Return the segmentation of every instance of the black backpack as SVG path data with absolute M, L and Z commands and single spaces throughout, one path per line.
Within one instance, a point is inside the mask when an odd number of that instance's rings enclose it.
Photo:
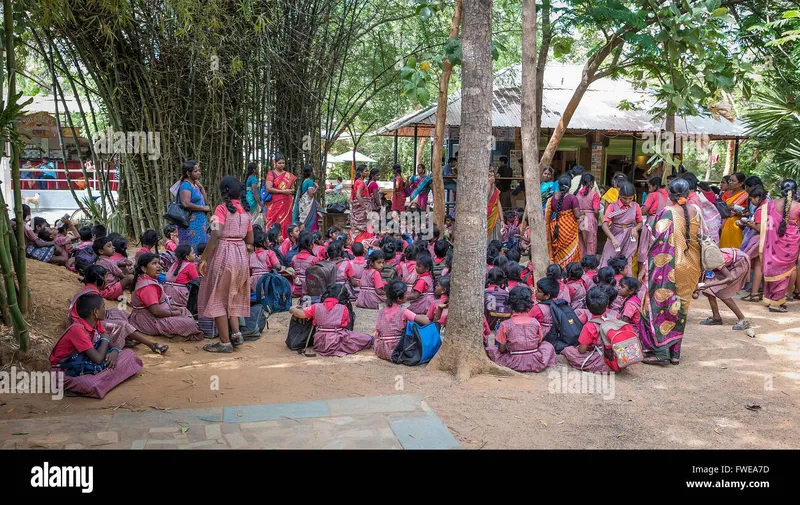
M 190 281 L 187 285 L 189 292 L 187 303 L 186 307 L 195 319 L 197 318 L 198 310 L 198 299 L 201 277 L 196 277 Z
M 559 299 L 551 299 L 540 303 L 550 306 L 551 313 L 552 325 L 550 331 L 546 334 L 544 339 L 552 344 L 557 353 L 567 347 L 577 345 L 579 336 L 583 327 L 582 323 L 571 307 L 565 300 Z

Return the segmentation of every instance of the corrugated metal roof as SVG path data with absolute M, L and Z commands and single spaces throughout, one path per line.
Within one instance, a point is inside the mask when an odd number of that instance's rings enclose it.
M 603 78 L 591 84 L 570 121 L 568 130 L 593 130 L 631 132 L 656 132 L 664 129 L 664 121 L 656 122 L 651 119 L 650 113 L 655 101 L 649 93 L 634 89 L 630 82 L 620 79 Z M 542 118 L 542 128 L 555 128 L 581 76 L 582 67 L 573 65 L 553 65 L 546 68 L 544 82 Z M 521 65 L 512 65 L 494 75 L 494 91 L 492 105 L 493 127 L 521 127 Z M 741 122 L 731 123 L 726 120 L 716 120 L 709 115 L 676 118 L 676 130 L 681 133 L 704 134 L 721 137 L 745 137 L 745 127 Z M 419 111 L 415 111 L 375 131 L 379 135 L 391 135 L 395 130 L 415 125 L 436 125 L 436 104 Z M 459 126 L 461 121 L 461 94 L 460 90 L 449 97 L 446 125 Z M 642 110 L 621 110 L 618 105 L 624 99 L 638 106 Z

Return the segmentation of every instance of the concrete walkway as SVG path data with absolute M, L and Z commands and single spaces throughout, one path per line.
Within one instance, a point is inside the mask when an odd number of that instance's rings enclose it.
M 461 447 L 445 426 L 419 396 L 393 395 L 291 403 L 160 411 L 122 412 L 106 415 L 59 417 L 0 421 L 0 449 L 321 449 L 456 449 Z

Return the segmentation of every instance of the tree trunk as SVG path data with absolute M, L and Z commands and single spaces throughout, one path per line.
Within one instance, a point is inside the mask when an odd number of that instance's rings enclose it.
M 542 205 L 540 186 L 539 144 L 541 113 L 541 84 L 544 78 L 539 72 L 544 70 L 541 61 L 537 62 L 537 21 L 535 0 L 523 0 L 522 13 L 522 109 L 521 128 L 526 207 L 531 239 L 531 267 L 536 278 L 543 277 L 549 261 L 546 238 L 546 229 L 543 215 L 541 211 Z M 538 55 L 546 59 L 546 53 Z
M 730 139 L 727 143 L 727 149 L 726 162 L 723 177 L 731 174 L 733 170 L 734 159 L 735 153 L 735 141 Z
M 667 113 L 665 123 L 665 130 L 667 135 L 671 135 L 673 140 L 672 145 L 672 152 L 669 153 L 670 156 L 673 156 L 675 152 L 675 112 Z M 662 163 L 662 183 L 666 184 L 666 177 L 672 173 L 673 168 L 677 174 L 677 167 L 674 167 L 666 163 Z
M 432 166 L 431 166 L 433 186 L 434 214 L 434 223 L 440 230 L 444 230 L 445 204 L 445 197 L 442 170 L 442 156 L 448 97 L 449 84 L 453 65 L 446 58 L 443 62 L 443 70 L 439 80 L 439 86 L 437 98 L 436 124 L 432 149 Z M 455 11 L 450 27 L 449 38 L 458 39 L 462 10 L 462 0 L 456 0 Z
M 551 137 L 540 161 L 541 166 L 549 166 L 552 162 L 556 150 L 568 127 L 570 120 L 578 106 L 590 84 L 599 77 L 597 73 L 598 68 L 614 49 L 621 45 L 625 41 L 614 36 L 605 45 L 600 48 L 596 54 L 587 61 L 583 69 L 581 79 L 572 96 L 565 108 L 562 114 L 558 124 L 552 133 Z
M 419 140 L 415 157 L 415 170 L 417 165 L 424 162 L 422 158 L 424 151 L 425 145 L 429 137 L 422 137 L 417 140 Z
M 453 259 L 453 268 L 456 274 L 452 276 L 447 336 L 431 365 L 435 368 L 452 372 L 460 382 L 480 373 L 494 371 L 514 372 L 494 364 L 487 358 L 483 345 L 483 296 L 487 234 L 488 169 L 490 164 L 492 79 L 491 28 L 492 0 L 463 0 L 463 37 L 462 41 L 463 67 L 461 138 L 459 161 L 459 197 L 456 204 L 458 220 Z

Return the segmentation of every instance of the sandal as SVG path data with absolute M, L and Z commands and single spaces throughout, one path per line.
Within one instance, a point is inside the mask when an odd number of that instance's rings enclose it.
M 749 294 L 741 298 L 742 301 L 751 302 L 759 302 L 763 300 L 763 295 L 759 293 L 760 294 Z
M 230 343 L 235 346 L 238 346 L 243 344 L 244 343 L 244 339 L 240 331 L 235 333 L 233 333 L 230 337 Z
M 788 309 L 785 304 L 778 307 L 769 307 L 769 311 L 771 312 L 778 313 L 787 313 Z
M 699 324 L 702 325 L 710 326 L 715 325 L 723 325 L 723 323 L 722 319 L 716 319 L 712 317 L 708 317 L 708 318 L 700 322 Z
M 663 366 L 668 365 L 671 363 L 671 359 L 664 359 L 656 358 L 655 356 L 651 356 L 649 357 L 645 357 L 642 361 L 643 364 L 659 365 Z
M 204 345 L 203 348 L 204 351 L 218 353 L 233 353 L 233 346 L 231 343 L 225 344 L 221 342 L 216 342 L 218 343 Z
M 139 341 L 133 340 L 126 340 L 124 346 L 124 348 L 132 348 L 137 346 L 141 343 Z
M 670 358 L 669 362 L 670 362 L 671 365 L 679 365 L 680 361 L 679 358 Z
M 154 342 L 151 347 L 150 347 L 153 352 L 157 354 L 162 355 L 167 352 L 169 346 L 167 345 L 160 344 L 156 342 Z
M 739 322 L 732 327 L 733 330 L 745 330 L 750 328 L 750 322 L 746 320 L 742 320 L 744 321 Z

